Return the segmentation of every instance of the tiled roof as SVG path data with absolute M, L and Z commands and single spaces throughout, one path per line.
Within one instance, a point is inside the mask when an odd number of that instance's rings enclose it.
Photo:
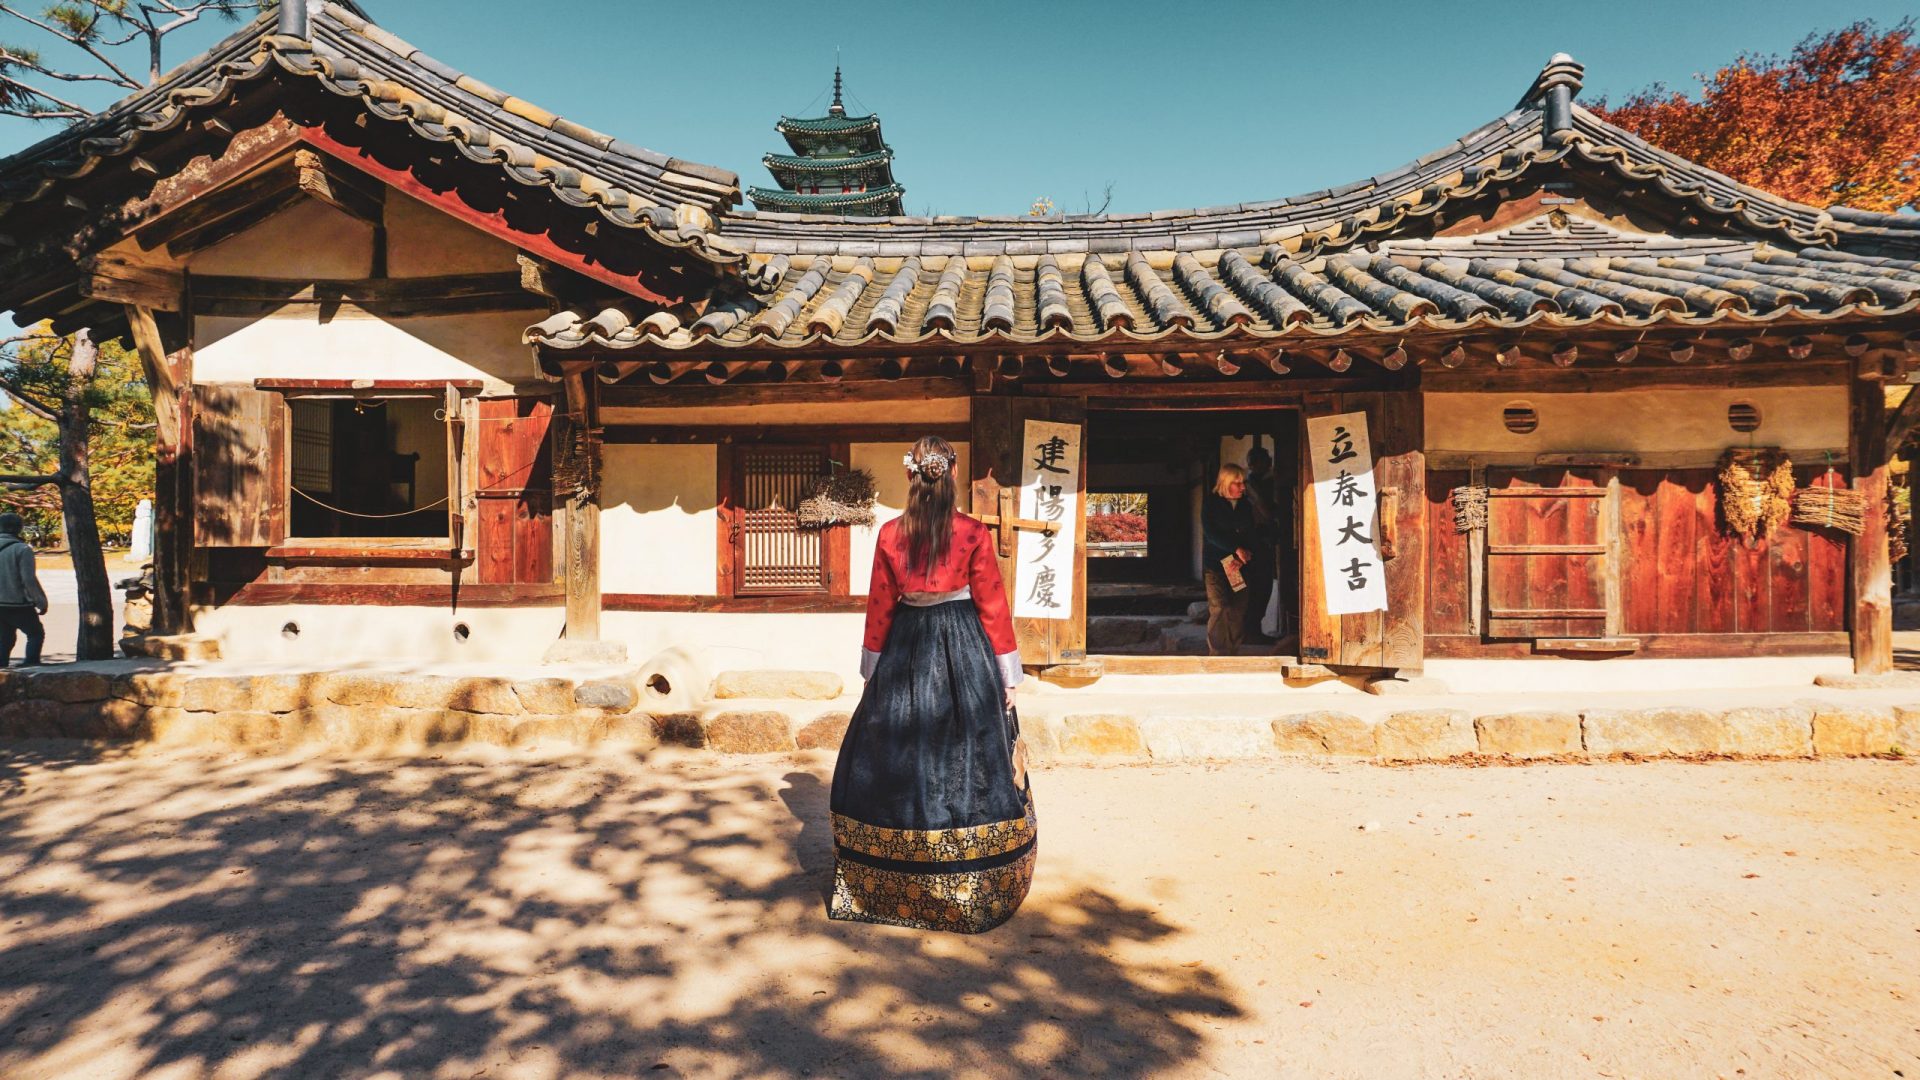
M 311 0 L 311 30 L 307 39 L 277 35 L 275 16 L 269 12 L 153 85 L 96 116 L 0 161 L 0 213 L 47 196 L 64 180 L 88 174 L 108 160 L 132 154 L 150 137 L 179 128 L 190 117 L 219 110 L 240 84 L 283 71 L 309 79 L 332 94 L 358 99 L 373 116 L 406 123 L 420 137 L 454 147 L 472 161 L 494 164 L 518 183 L 545 188 L 567 205 L 593 208 L 608 221 L 644 232 L 660 242 L 725 262 L 737 261 L 737 254 L 712 248 L 710 230 L 714 218 L 739 200 L 738 178 L 729 171 L 674 158 L 589 129 L 506 94 L 429 57 L 336 0 Z
M 1902 312 L 1920 307 L 1920 263 L 1813 248 L 1785 249 L 1760 245 L 1725 254 L 1523 258 L 1392 257 L 1360 251 L 1303 259 L 1272 245 L 1205 253 L 1132 251 L 1123 255 L 865 256 L 776 256 L 758 265 L 759 291 L 712 305 L 695 320 L 623 305 L 581 307 L 560 312 L 528 329 L 526 341 L 552 349 L 641 349 L 664 354 L 744 347 L 837 350 L 873 344 L 1043 345 L 1120 347 L 1140 341 L 1316 340 L 1355 330 L 1445 334 L 1488 328 L 1739 324 Z
M 883 147 L 879 150 L 842 157 L 820 157 L 769 153 L 763 156 L 762 162 L 778 179 L 783 174 L 834 175 L 883 171 L 891 163 L 893 156 L 891 149 Z
M 898 204 L 905 189 L 895 182 L 860 191 L 836 193 L 805 193 L 755 187 L 748 190 L 748 197 L 758 206 L 783 207 L 797 213 L 821 213 L 852 212 L 864 207 L 881 207 Z

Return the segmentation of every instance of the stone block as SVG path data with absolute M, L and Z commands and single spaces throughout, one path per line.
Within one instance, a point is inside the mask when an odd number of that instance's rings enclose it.
M 520 715 L 525 711 L 510 680 L 480 677 L 435 677 L 403 680 L 387 690 L 386 704 L 415 709 L 447 709 L 464 712 Z
M 1815 753 L 1824 756 L 1864 756 L 1883 753 L 1898 744 L 1896 715 L 1894 709 L 1867 706 L 1821 705 L 1813 710 L 1813 743 Z
M 186 745 L 203 741 L 202 728 L 211 714 L 197 713 L 188 713 L 176 707 L 150 706 L 145 713 L 150 737 L 155 743 L 170 745 Z
M 1282 753 L 1294 754 L 1370 757 L 1374 754 L 1376 743 L 1373 725 L 1351 714 L 1333 711 L 1317 711 L 1279 717 L 1270 722 L 1274 746 Z
M 1270 725 L 1254 717 L 1203 717 L 1151 716 L 1142 718 L 1137 722 L 1149 757 L 1155 760 L 1238 759 L 1257 758 L 1273 752 Z
M 283 713 L 324 704 L 326 700 L 321 687 L 322 674 L 274 674 L 257 676 L 252 679 L 253 710 Z
M 577 707 L 601 709 L 610 712 L 625 712 L 634 708 L 638 701 L 637 690 L 631 682 L 617 679 L 599 679 L 582 682 L 574 689 L 574 699 Z
M 20 690 L 23 695 L 64 703 L 93 702 L 112 696 L 112 680 L 107 674 L 96 671 L 77 671 L 63 670 L 59 667 L 48 667 L 36 671 Z
M 1480 754 L 1520 757 L 1541 757 L 1582 753 L 1581 719 L 1575 712 L 1527 711 L 1476 717 L 1474 723 Z
M 1375 748 L 1378 756 L 1390 760 L 1429 760 L 1453 758 L 1475 753 L 1478 746 L 1472 719 L 1466 711 L 1446 709 L 1413 710 L 1394 713 L 1375 729 Z
M 437 692 L 444 692 L 444 685 L 452 680 L 433 678 L 403 678 L 392 673 L 378 672 L 342 671 L 325 674 L 317 683 L 318 701 L 349 707 L 368 706 L 380 707 L 393 706 L 420 707 L 414 703 Z
M 1806 706 L 1741 707 L 1728 711 L 1721 716 L 1722 736 L 1720 752 L 1745 757 L 1806 757 L 1812 755 L 1812 710 Z
M 204 730 L 215 742 L 238 749 L 255 750 L 272 750 L 284 747 L 282 715 L 259 711 L 223 711 L 218 713 L 189 711 L 189 715 L 208 717 L 209 723 Z
M 680 713 L 657 714 L 652 717 L 656 738 L 663 744 L 697 748 L 706 747 L 706 727 L 697 713 L 680 712 Z
M 802 726 L 796 736 L 797 746 L 801 749 L 836 749 L 840 746 L 852 718 L 849 712 L 833 712 L 824 714 Z
M 524 747 L 536 745 L 579 744 L 575 723 L 572 716 L 534 715 L 516 718 L 508 722 L 507 735 L 511 746 Z
M 181 672 L 158 670 L 126 673 L 115 680 L 113 695 L 153 707 L 178 708 L 183 704 L 185 688 L 191 677 Z
M 1060 749 L 1058 723 L 1049 716 L 1037 713 L 1019 718 L 1020 735 L 1027 745 L 1029 753 L 1035 760 L 1049 759 L 1058 756 Z
M 844 688 L 844 681 L 838 674 L 821 671 L 757 669 L 720 672 L 713 680 L 711 696 L 717 699 L 778 699 L 831 700 L 840 696 Z
M 1893 748 L 1900 750 L 1908 757 L 1920 756 L 1920 707 L 1895 706 L 1893 711 L 1895 718 L 1895 727 L 1893 735 Z
M 707 748 L 724 753 L 768 753 L 795 750 L 797 744 L 789 719 L 784 713 L 764 710 L 719 713 L 709 718 L 705 726 Z
M 14 701 L 0 707 L 0 736 L 19 738 L 51 738 L 62 737 L 61 727 L 63 706 L 57 702 L 40 698 L 29 698 Z
M 1848 672 L 1819 674 L 1814 678 L 1815 685 L 1830 689 L 1920 689 L 1920 672 L 1910 671 L 1892 671 L 1874 674 L 1861 674 Z
M 574 684 L 570 680 L 557 678 L 516 681 L 512 688 L 520 706 L 526 713 L 545 715 L 571 715 L 575 710 Z
M 1132 716 L 1098 714 L 1081 714 L 1064 717 L 1058 733 L 1058 750 L 1067 755 L 1142 757 L 1147 756 L 1147 748 L 1138 721 Z
M 62 706 L 59 725 L 65 737 L 89 739 L 116 740 L 143 738 L 149 733 L 145 707 L 123 699 L 111 698 L 98 701 L 67 703 Z
M 640 716 L 608 715 L 601 713 L 578 713 L 574 718 L 588 743 L 617 745 L 640 749 L 652 748 L 659 743 L 652 717 Z
M 254 678 L 247 676 L 210 677 L 202 676 L 189 679 L 184 686 L 180 707 L 189 711 L 222 713 L 256 710 L 253 688 Z M 263 709 L 258 711 L 275 711 Z
M 1720 752 L 1724 741 L 1724 726 L 1718 714 L 1699 709 L 1670 708 L 1637 710 L 1589 710 L 1582 715 L 1583 742 L 1589 753 L 1600 755 L 1629 754 L 1641 756 L 1688 755 Z

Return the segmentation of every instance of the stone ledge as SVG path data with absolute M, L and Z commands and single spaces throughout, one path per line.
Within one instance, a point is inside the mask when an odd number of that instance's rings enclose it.
M 721 671 L 713 680 L 710 697 L 717 699 L 763 699 L 832 700 L 840 697 L 844 690 L 844 681 L 838 674 L 823 671 L 762 669 Z

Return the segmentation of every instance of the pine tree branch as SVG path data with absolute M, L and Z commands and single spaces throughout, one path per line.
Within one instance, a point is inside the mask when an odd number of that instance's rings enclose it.
M 137 88 L 146 85 L 136 79 L 87 38 L 70 32 L 21 12 L 13 4 L 0 2 L 0 13 L 11 16 L 53 35 L 86 52 L 124 81 L 124 85 Z
M 73 73 L 56 71 L 45 67 L 33 60 L 8 50 L 5 46 L 0 46 L 0 62 L 24 67 L 63 82 L 103 82 L 129 89 L 140 89 L 140 87 L 127 84 L 113 76 L 94 73 Z
M 0 74 L 0 85 L 11 86 L 31 96 L 53 103 L 59 109 L 40 109 L 21 106 L 0 106 L 0 113 L 31 119 L 72 119 L 94 116 L 92 111 L 8 75 Z

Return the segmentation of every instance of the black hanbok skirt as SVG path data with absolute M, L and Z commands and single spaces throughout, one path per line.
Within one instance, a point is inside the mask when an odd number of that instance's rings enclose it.
M 1005 709 L 1005 690 L 973 601 L 964 598 L 928 607 L 902 605 L 895 614 L 886 644 L 841 744 L 831 791 L 832 829 L 836 851 L 830 918 L 970 933 L 988 931 L 1011 918 L 1028 893 L 1036 855 L 1037 827 L 1029 788 L 1015 783 L 1011 751 L 1017 720 Z

